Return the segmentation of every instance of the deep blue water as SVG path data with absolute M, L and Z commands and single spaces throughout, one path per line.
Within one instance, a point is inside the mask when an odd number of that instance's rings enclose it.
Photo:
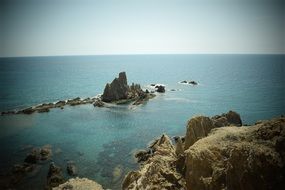
M 28 150 L 21 150 L 25 145 L 40 146 L 51 143 L 53 150 L 61 149 L 63 153 L 53 154 L 53 160 L 59 165 L 65 168 L 66 160 L 74 160 L 78 166 L 79 176 L 86 177 L 97 181 L 107 188 L 118 189 L 121 178 L 113 177 L 113 169 L 119 166 L 123 173 L 137 167 L 132 156 L 135 149 L 144 148 L 149 141 L 163 133 L 173 136 L 185 134 L 185 126 L 188 119 L 195 115 L 214 115 L 233 110 L 237 111 L 241 116 L 244 123 L 251 124 L 257 120 L 271 118 L 285 113 L 285 55 L 131 55 L 123 56 L 85 56 L 51 57 L 0 58 L 0 111 L 22 108 L 45 102 L 53 102 L 59 100 L 78 97 L 89 97 L 102 93 L 106 83 L 112 81 L 120 71 L 126 71 L 129 83 L 134 82 L 139 83 L 145 88 L 151 83 L 161 83 L 166 84 L 167 92 L 156 97 L 144 105 L 131 109 L 123 106 L 115 108 L 94 108 L 92 104 L 73 107 L 66 107 L 62 110 L 54 109 L 47 113 L 23 115 L 0 116 L 0 150 L 1 154 L 0 163 L 2 173 L 14 163 L 22 162 Z M 48 164 L 44 164 L 40 169 L 39 174 L 30 177 L 21 184 L 21 188 L 38 189 L 43 186 Z M 199 86 L 190 86 L 177 83 L 183 80 L 194 80 L 199 82 Z M 170 89 L 179 89 L 171 92 Z

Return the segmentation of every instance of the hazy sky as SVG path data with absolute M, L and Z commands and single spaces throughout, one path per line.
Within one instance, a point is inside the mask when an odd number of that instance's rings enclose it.
M 285 0 L 279 0 L 149 0 L 73 0 L 0 0 L 0 56 L 78 55 L 111 54 L 156 53 L 285 53 Z

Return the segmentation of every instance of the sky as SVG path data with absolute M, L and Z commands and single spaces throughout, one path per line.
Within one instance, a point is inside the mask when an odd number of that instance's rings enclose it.
M 285 0 L 279 0 L 100 0 L 0 0 L 0 57 L 29 56 L 78 55 L 125 54 L 209 54 L 213 53 L 230 54 L 240 53 L 261 54 L 285 54 Z

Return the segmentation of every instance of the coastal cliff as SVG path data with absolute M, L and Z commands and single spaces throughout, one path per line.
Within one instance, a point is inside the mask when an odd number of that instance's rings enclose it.
M 148 151 L 142 151 L 136 155 L 142 163 L 139 171 L 132 171 L 127 174 L 122 184 L 122 189 L 186 189 L 190 190 L 211 189 L 276 189 L 285 187 L 284 177 L 285 147 L 285 118 L 281 117 L 265 121 L 261 121 L 251 126 L 241 126 L 242 122 L 238 114 L 232 111 L 228 113 L 212 117 L 198 116 L 188 120 L 186 137 L 175 137 L 176 142 L 175 146 L 167 135 L 163 135 L 148 147 Z

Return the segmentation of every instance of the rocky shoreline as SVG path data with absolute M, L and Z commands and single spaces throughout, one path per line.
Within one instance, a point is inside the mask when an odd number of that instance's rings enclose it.
M 236 112 L 231 111 L 225 114 L 219 115 L 213 117 L 197 116 L 189 120 L 186 129 L 187 131 L 185 137 L 175 137 L 175 144 L 173 144 L 171 139 L 165 134 L 155 141 L 144 151 L 138 152 L 135 156 L 141 164 L 140 170 L 132 171 L 127 174 L 122 184 L 122 189 L 186 189 L 190 190 L 211 189 L 215 190 L 226 189 L 284 189 L 285 185 L 285 117 L 274 118 L 270 120 L 260 121 L 251 126 L 243 126 L 240 117 Z
M 132 189 L 171 189 L 176 190 L 185 189 L 190 190 L 211 189 L 215 190 L 224 189 L 284 189 L 285 185 L 285 117 L 283 116 L 269 120 L 257 121 L 253 126 L 244 126 L 239 114 L 233 111 L 212 117 L 200 116 L 196 116 L 190 119 L 187 123 L 185 136 L 176 136 L 171 138 L 164 134 L 150 143 L 146 150 L 137 151 L 134 156 L 140 164 L 140 168 L 136 171 L 131 171 L 125 176 L 121 186 L 123 190 Z M 66 168 L 65 172 L 52 161 L 53 152 L 50 144 L 45 146 L 32 148 L 25 158 L 23 163 L 14 165 L 8 175 L 0 181 L 0 185 L 6 187 L 13 187 L 16 185 L 28 175 L 36 175 L 40 169 L 42 164 L 49 162 L 49 169 L 46 178 L 46 183 L 44 189 L 53 189 L 57 190 L 70 189 L 104 189 L 101 185 L 94 181 L 89 179 L 77 177 L 77 170 L 76 163 L 70 160 L 66 161 Z M 72 178 L 67 181 L 63 174 L 67 174 Z M 57 154 L 57 149 L 53 154 Z
M 63 100 L 58 101 L 54 103 L 45 103 L 23 109 L 17 110 L 5 111 L 1 112 L 1 115 L 24 114 L 40 113 L 49 112 L 50 110 L 55 108 L 64 109 L 64 107 L 68 105 L 70 106 L 74 106 L 88 104 L 92 104 L 96 107 L 104 107 L 104 106 L 108 107 L 108 104 L 127 104 L 138 105 L 142 104 L 155 97 L 155 92 L 149 92 L 148 88 L 147 90 L 142 90 L 140 85 L 132 83 L 133 84 L 129 86 L 127 83 L 127 78 L 125 72 L 119 73 L 119 77 L 114 79 L 111 84 L 107 83 L 106 85 L 103 94 L 95 97 L 89 97 L 83 99 L 79 97 L 73 99 Z M 165 92 L 165 86 L 158 86 L 156 92 Z
M 140 164 L 140 168 L 136 171 L 130 171 L 125 177 L 122 183 L 122 190 L 136 189 L 140 190 L 147 189 L 195 190 L 206 189 L 218 190 L 223 189 L 240 189 L 245 190 L 264 189 L 284 189 L 285 185 L 285 124 L 285 117 L 283 116 L 269 120 L 259 121 L 251 126 L 243 126 L 240 115 L 233 111 L 212 117 L 198 116 L 191 118 L 188 122 L 186 128 L 186 135 L 182 137 L 173 137 L 174 141 L 165 134 L 151 143 L 146 150 L 142 150 L 134 154 Z M 85 189 L 85 184 L 81 183 L 81 189 Z M 103 188 L 99 185 L 98 189 Z M 66 187 L 62 185 L 58 187 Z

